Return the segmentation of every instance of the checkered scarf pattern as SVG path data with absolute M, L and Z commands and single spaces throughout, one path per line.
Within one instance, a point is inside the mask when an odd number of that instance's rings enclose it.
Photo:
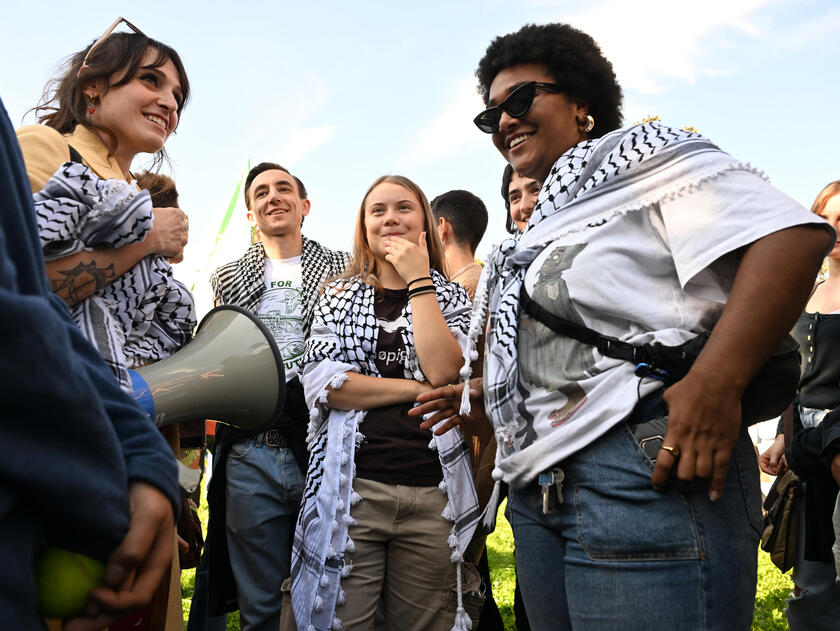
M 251 312 L 256 312 L 265 289 L 264 275 L 265 263 L 265 253 L 263 244 L 259 242 L 250 246 L 240 259 L 223 265 L 216 269 L 210 279 L 215 299 L 215 306 L 230 304 L 239 306 Z M 330 250 L 303 235 L 301 260 L 302 274 L 302 289 L 304 321 L 303 325 L 304 335 L 308 336 L 320 290 L 327 281 L 341 275 L 346 268 L 349 258 L 347 252 Z
M 298 628 L 304 630 L 341 629 L 341 621 L 335 617 L 335 607 L 345 601 L 339 578 L 349 575 L 351 566 L 344 561 L 345 552 L 355 550 L 355 545 L 348 534 L 349 526 L 355 524 L 350 508 L 363 499 L 352 489 L 355 453 L 364 437 L 360 430 L 366 412 L 330 409 L 327 404 L 327 387 L 340 388 L 348 371 L 379 377 L 374 358 L 379 330 L 374 310 L 375 289 L 354 276 L 327 284 L 317 308 L 311 332 L 307 339 L 302 380 L 311 412 L 308 440 L 310 457 L 303 503 L 295 533 L 292 557 L 292 602 Z M 443 473 L 440 489 L 448 495 L 448 502 L 442 516 L 454 522 L 447 543 L 452 550 L 451 558 L 458 566 L 459 577 L 462 557 L 481 516 L 472 476 L 469 453 L 458 430 L 431 439 L 430 447 L 437 449 Z M 432 270 L 438 302 L 446 322 L 463 348 L 465 341 L 471 302 L 463 289 Z M 404 371 L 405 378 L 424 380 L 414 348 L 411 326 L 403 331 L 403 344 L 407 350 Z M 411 320 L 410 300 L 401 314 Z M 470 620 L 460 606 L 460 620 Z
M 130 393 L 131 385 L 128 369 L 166 358 L 190 340 L 196 321 L 193 299 L 189 291 L 173 277 L 172 268 L 165 259 L 156 254 L 144 258 L 131 269 L 72 308 L 71 315 L 86 337 L 97 349 L 114 372 L 124 390 Z M 153 225 L 152 205 L 148 191 L 138 191 L 136 186 L 120 180 L 100 178 L 81 163 L 69 162 L 62 165 L 41 191 L 33 196 L 44 258 L 49 262 L 97 246 L 117 248 L 142 241 Z

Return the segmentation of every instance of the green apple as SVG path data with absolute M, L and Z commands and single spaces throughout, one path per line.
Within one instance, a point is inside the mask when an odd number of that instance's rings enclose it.
M 36 560 L 36 573 L 38 588 L 38 607 L 39 615 L 47 619 L 59 619 L 64 620 L 82 615 L 87 605 L 89 592 L 94 588 L 104 583 L 105 564 L 100 561 L 84 555 L 53 546 L 44 546 L 40 551 Z

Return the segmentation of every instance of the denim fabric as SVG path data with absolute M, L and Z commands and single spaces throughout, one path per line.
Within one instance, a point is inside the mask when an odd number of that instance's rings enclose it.
M 817 409 L 804 407 L 800 406 L 800 420 L 804 428 L 813 428 L 819 426 L 830 410 Z
M 650 478 L 653 468 L 626 423 L 621 423 L 593 443 L 559 464 L 565 473 L 562 505 L 555 502 L 547 515 L 542 514 L 541 489 L 535 484 L 510 492 L 510 517 L 516 545 L 516 567 L 531 627 L 536 630 L 631 631 L 637 629 L 666 628 L 670 631 L 731 630 L 750 629 L 756 585 L 758 540 L 761 523 L 759 479 L 755 451 L 744 428 L 733 452 L 723 497 L 715 503 L 708 500 L 707 485 L 680 491 L 673 482 L 661 494 L 652 489 Z
M 282 601 L 281 584 L 290 574 L 292 532 L 301 500 L 304 479 L 290 449 L 264 446 L 250 437 L 232 444 L 226 465 L 227 484 L 226 493 L 226 519 L 227 539 L 231 565 L 237 585 L 242 631 L 277 631 Z

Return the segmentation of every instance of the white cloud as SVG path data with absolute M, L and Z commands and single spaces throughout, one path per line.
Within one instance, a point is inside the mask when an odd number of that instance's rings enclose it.
M 423 126 L 411 140 L 406 153 L 411 162 L 426 162 L 438 159 L 472 143 L 480 143 L 483 139 L 471 121 L 484 106 L 476 90 L 475 77 L 469 76 L 456 81 L 452 89 L 444 92 L 455 95 L 445 108 L 427 124 Z
M 565 13 L 557 18 L 575 26 L 592 35 L 600 45 L 604 53 L 613 63 L 616 73 L 624 87 L 650 94 L 662 93 L 675 83 L 694 82 L 698 75 L 720 74 L 718 70 L 705 66 L 705 45 L 711 36 L 724 34 L 729 28 L 757 38 L 761 33 L 755 13 L 776 0 L 707 0 L 703 3 L 672 0 L 642 0 L 631 2 L 620 0 L 610 0 L 578 13 Z

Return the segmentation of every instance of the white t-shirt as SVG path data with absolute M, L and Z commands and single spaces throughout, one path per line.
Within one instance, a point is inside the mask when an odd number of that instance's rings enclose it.
M 283 358 L 286 380 L 290 380 L 298 374 L 304 348 L 302 288 L 301 255 L 287 259 L 265 259 L 265 272 L 264 276 L 265 288 L 256 314 L 272 333 Z
M 532 298 L 557 315 L 634 344 L 658 341 L 669 346 L 678 344 L 714 326 L 725 306 L 739 261 L 731 253 L 772 232 L 797 225 L 813 223 L 826 225 L 824 221 L 752 173 L 734 171 L 721 175 L 689 194 L 669 201 L 618 214 L 605 211 L 556 228 L 549 245 L 532 262 L 525 275 L 525 287 Z M 522 314 L 519 324 L 518 355 L 521 388 L 526 389 L 518 427 L 507 444 L 501 443 L 503 459 L 499 466 L 508 481 L 521 482 L 521 471 L 544 470 L 593 441 L 631 412 L 639 398 L 661 386 L 661 382 L 635 377 L 632 363 L 601 356 L 592 346 L 561 336 Z M 754 201 L 742 191 L 759 191 Z M 737 208 L 726 204 L 738 198 Z

